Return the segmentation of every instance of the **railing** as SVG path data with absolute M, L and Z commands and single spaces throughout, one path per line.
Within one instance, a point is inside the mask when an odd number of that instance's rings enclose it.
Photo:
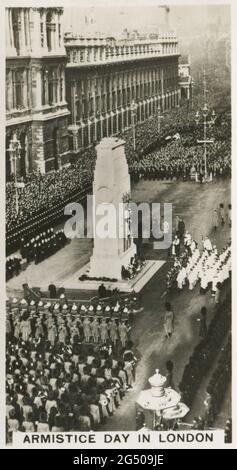
M 114 63 L 123 61 L 127 61 L 141 59 L 146 59 L 158 57 L 162 57 L 175 55 L 179 55 L 178 47 L 172 47 L 166 50 L 161 45 L 160 49 L 151 50 L 135 50 L 128 52 L 127 51 L 121 52 L 116 52 L 116 50 L 109 50 L 105 49 L 103 52 L 103 56 L 100 55 L 86 56 L 83 61 L 79 58 L 80 50 L 76 50 L 76 55 L 74 60 L 73 54 L 68 54 L 69 58 L 69 61 L 66 66 L 68 67 L 76 67 L 80 66 L 100 64 L 109 63 Z

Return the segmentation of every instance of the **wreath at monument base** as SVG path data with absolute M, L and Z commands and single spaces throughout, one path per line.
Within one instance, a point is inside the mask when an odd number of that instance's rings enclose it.
M 119 280 L 115 278 L 99 277 L 91 277 L 85 274 L 84 274 L 78 278 L 80 279 L 78 280 L 83 281 L 89 280 L 92 281 L 97 281 L 112 282 L 116 282 Z

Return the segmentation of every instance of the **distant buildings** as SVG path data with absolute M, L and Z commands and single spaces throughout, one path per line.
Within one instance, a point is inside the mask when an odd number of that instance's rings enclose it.
M 68 33 L 64 36 L 62 24 L 63 8 L 38 8 L 6 8 L 6 171 L 7 179 L 16 171 L 12 154 L 9 150 L 13 138 L 20 142 L 19 157 L 16 164 L 17 175 L 24 176 L 33 170 L 38 170 L 43 173 L 59 168 L 70 163 L 72 154 L 101 140 L 101 138 L 121 133 L 132 125 L 146 120 L 162 111 L 179 106 L 181 88 L 181 98 L 190 99 L 191 89 L 190 60 L 179 60 L 178 38 L 170 31 L 167 22 L 167 32 L 144 32 L 123 30 L 120 39 L 94 34 L 88 37 L 76 34 Z
M 160 35 L 152 35 L 152 39 L 148 36 L 144 38 L 117 40 L 113 38 L 97 37 L 83 37 L 68 34 L 65 38 L 65 43 L 68 59 L 66 70 L 66 95 L 71 115 L 71 124 L 69 128 L 74 151 L 98 141 L 103 137 L 114 135 L 131 126 L 133 117 L 136 122 L 141 122 L 156 114 L 159 105 L 162 111 L 179 105 L 178 40 L 173 32 Z

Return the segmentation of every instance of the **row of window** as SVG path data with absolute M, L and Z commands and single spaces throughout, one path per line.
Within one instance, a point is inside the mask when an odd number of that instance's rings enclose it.
M 101 121 L 94 122 L 93 125 L 80 127 L 78 133 L 78 139 L 79 147 L 85 147 L 96 141 L 100 141 L 102 137 L 108 137 L 113 134 L 120 132 L 132 125 L 132 119 L 131 112 L 127 113 L 119 113 L 117 117 L 117 115 L 112 116 Z M 154 103 L 149 103 L 145 108 L 143 107 L 137 109 L 136 118 L 136 122 L 142 122 L 146 119 L 155 114 L 157 109 L 157 105 L 154 101 Z M 177 105 L 178 103 L 178 95 L 169 98 L 165 98 L 164 103 L 164 110 L 168 109 Z M 71 140 L 70 147 L 73 148 L 73 143 Z
M 130 87 L 135 85 L 148 84 L 155 88 L 155 83 L 159 83 L 161 79 L 162 75 L 160 68 L 159 69 L 130 73 L 125 71 L 123 74 L 117 75 L 116 74 L 112 77 L 89 78 L 83 79 L 77 82 L 77 92 L 82 94 L 87 93 L 94 90 L 96 92 L 100 93 L 110 92 L 111 89 L 116 90 L 119 88 L 125 88 Z M 163 77 L 164 83 L 168 80 L 171 84 L 173 80 L 177 80 L 178 71 L 177 67 L 170 66 L 164 69 Z
M 145 99 L 150 98 L 155 95 L 154 93 L 151 94 L 145 93 L 145 90 L 141 91 L 138 86 L 131 89 L 119 91 L 118 93 L 113 92 L 112 94 L 104 94 L 100 96 L 96 96 L 95 99 L 91 98 L 88 99 L 76 100 L 76 119 L 86 118 L 90 116 L 96 115 L 97 113 L 115 111 L 117 108 L 129 106 L 133 100 L 137 101 Z M 161 86 L 156 92 L 156 95 L 161 94 Z M 72 103 L 70 108 L 73 108 Z
M 6 90 L 6 107 L 7 111 L 14 109 L 19 109 L 31 107 L 30 99 L 29 70 L 19 69 L 17 70 L 7 71 Z M 50 105 L 64 101 L 64 71 L 60 69 L 59 74 L 57 69 L 50 69 L 49 71 L 45 71 L 42 73 L 41 86 L 41 104 L 44 105 L 48 104 Z
M 112 99 L 112 108 L 123 106 L 130 104 L 132 100 L 142 99 L 156 95 L 162 91 L 162 81 L 159 80 L 156 82 L 138 84 L 134 86 L 113 91 L 108 93 L 96 94 L 95 98 L 96 104 L 97 102 L 96 109 L 101 108 L 100 103 L 100 98 L 102 103 L 106 100 L 107 95 L 107 105 L 108 107 Z M 83 106 L 83 102 L 94 102 L 94 98 L 90 92 L 86 94 L 81 92 L 80 88 L 76 88 L 76 100 L 78 104 L 78 107 Z M 170 78 L 163 80 L 164 90 L 173 89 L 177 83 L 177 78 Z M 72 93 L 72 96 L 68 97 L 68 101 L 74 100 L 74 93 Z M 109 108 L 107 107 L 104 111 L 105 111 Z M 102 107 L 103 110 L 103 104 Z
M 50 104 L 49 105 L 55 104 L 64 100 L 64 71 L 62 70 L 58 73 L 58 69 L 51 69 L 43 72 L 42 83 L 42 105 Z

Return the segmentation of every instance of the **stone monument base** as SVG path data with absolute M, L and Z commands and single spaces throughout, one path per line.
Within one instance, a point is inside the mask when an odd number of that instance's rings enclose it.
M 130 293 L 134 291 L 139 293 L 143 288 L 151 279 L 156 273 L 165 263 L 165 261 L 159 260 L 146 260 L 143 267 L 135 277 L 131 279 L 112 281 L 104 281 L 100 279 L 86 279 L 83 281 L 78 279 L 82 276 L 85 275 L 89 276 L 90 270 L 90 263 L 87 263 L 83 268 L 78 271 L 70 278 L 61 283 L 61 287 L 63 287 L 66 289 L 71 289 L 86 290 L 97 291 L 98 287 L 103 283 L 106 289 L 112 290 L 116 288 L 121 292 Z

